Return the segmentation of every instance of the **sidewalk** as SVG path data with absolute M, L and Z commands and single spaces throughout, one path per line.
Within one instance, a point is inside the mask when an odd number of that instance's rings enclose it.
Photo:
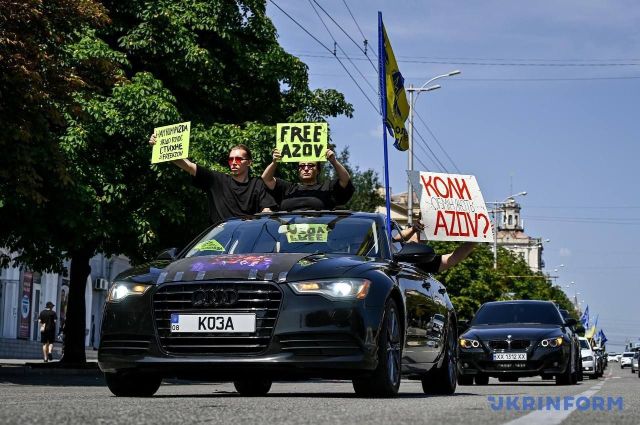
M 70 365 L 63 365 L 59 362 L 60 356 L 60 350 L 54 349 L 54 360 L 46 363 L 41 359 L 8 358 L 0 359 L 0 377 L 4 375 L 97 375 L 101 375 L 97 362 L 97 351 L 92 348 L 86 348 L 86 363 L 81 365 L 74 366 Z

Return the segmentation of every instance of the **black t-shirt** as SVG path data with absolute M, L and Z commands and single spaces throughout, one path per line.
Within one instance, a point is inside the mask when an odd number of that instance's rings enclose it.
M 315 210 L 328 210 L 333 209 L 337 206 L 346 204 L 351 198 L 354 192 L 354 188 L 350 179 L 345 189 L 340 184 L 339 179 L 335 179 L 312 185 L 305 185 L 298 183 L 293 183 L 277 178 L 276 179 L 276 184 L 273 190 L 269 191 L 275 200 L 280 206 L 280 210 L 285 211 L 310 209 Z
M 423 271 L 429 273 L 434 274 L 438 273 L 442 260 L 442 255 L 436 255 L 432 261 L 427 263 L 417 263 L 416 266 Z
M 44 332 L 50 332 L 55 330 L 55 324 L 57 319 L 57 315 L 53 310 L 45 309 L 40 313 L 39 318 L 40 322 L 45 324 Z
M 210 222 L 214 225 L 231 217 L 251 215 L 261 211 L 265 208 L 275 208 L 276 204 L 271 195 L 267 193 L 265 185 L 261 179 L 253 177 L 249 178 L 247 182 L 243 183 L 238 182 L 229 175 L 197 166 L 195 175 L 192 180 L 193 185 L 205 192 L 208 200 Z

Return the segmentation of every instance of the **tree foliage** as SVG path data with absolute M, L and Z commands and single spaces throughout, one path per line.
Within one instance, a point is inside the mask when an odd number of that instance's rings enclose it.
M 438 279 L 445 285 L 455 307 L 459 319 L 471 319 L 479 307 L 485 302 L 498 300 L 521 299 L 527 299 L 550 300 L 555 302 L 562 308 L 566 309 L 576 318 L 576 313 L 570 301 L 558 286 L 554 286 L 547 276 L 540 272 L 533 272 L 521 257 L 503 248 L 498 248 L 498 267 L 493 269 L 493 253 L 491 247 L 487 244 L 478 244 L 469 257 L 457 265 L 437 275 Z M 458 244 L 450 242 L 430 242 L 436 252 L 443 253 L 452 252 Z
M 233 2 L 196 0 L 105 2 L 55 0 L 50 2 L 30 1 L 25 12 L 20 4 L 9 3 L 2 10 L 1 78 L 2 112 L 11 111 L 7 124 L 13 138 L 1 140 L 0 148 L 21 143 L 13 156 L 2 158 L 0 180 L 0 222 L 12 224 L 0 227 L 0 244 L 18 253 L 15 262 L 40 270 L 61 270 L 63 258 L 71 258 L 71 283 L 66 328 L 65 357 L 70 361 L 84 361 L 84 289 L 89 272 L 88 261 L 95 252 L 126 254 L 134 263 L 148 260 L 164 246 L 182 246 L 206 225 L 205 198 L 190 187 L 188 176 L 169 164 L 150 165 L 150 149 L 146 142 L 154 127 L 181 121 L 192 121 L 192 156 L 197 163 L 215 168 L 223 167 L 230 147 L 241 142 L 253 147 L 255 169 L 260 170 L 270 161 L 276 122 L 324 119 L 342 114 L 351 116 L 352 106 L 335 90 L 309 90 L 306 65 L 279 47 L 276 31 L 265 13 L 265 0 L 254 0 Z

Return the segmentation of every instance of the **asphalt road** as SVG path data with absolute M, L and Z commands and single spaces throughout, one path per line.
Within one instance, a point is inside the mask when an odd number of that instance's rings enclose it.
M 350 381 L 319 381 L 299 383 L 275 383 L 267 397 L 245 398 L 236 394 L 232 384 L 207 384 L 176 381 L 164 383 L 154 398 L 117 398 L 112 396 L 101 378 L 86 376 L 0 376 L 0 424 L 48 424 L 81 423 L 116 424 L 124 423 L 179 424 L 218 423 L 223 424 L 420 424 L 515 424 L 532 423 L 548 425 L 555 424 L 640 424 L 640 379 L 628 369 L 621 370 L 615 362 L 606 370 L 604 379 L 586 380 L 575 386 L 557 386 L 552 382 L 533 378 L 510 384 L 491 379 L 488 386 L 459 386 L 455 396 L 424 396 L 419 382 L 403 381 L 398 399 L 363 399 L 355 397 Z M 573 396 L 574 400 L 581 395 L 588 397 L 591 404 L 598 397 L 603 397 L 605 411 L 565 409 L 563 404 L 557 408 L 523 411 L 523 397 L 532 396 L 535 404 L 539 398 Z M 607 411 L 607 398 L 622 399 L 622 410 L 616 403 Z M 498 402 L 502 396 L 503 408 L 489 402 L 489 397 Z M 507 397 L 511 397 L 511 405 L 507 407 Z

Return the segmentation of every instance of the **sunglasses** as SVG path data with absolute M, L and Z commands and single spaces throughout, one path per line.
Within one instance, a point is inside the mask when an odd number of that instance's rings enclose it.
M 243 161 L 247 160 L 247 158 L 239 157 L 229 157 L 228 160 L 228 164 L 230 165 L 235 164 L 239 164 Z
M 314 169 L 316 166 L 316 164 L 302 164 L 302 163 L 298 165 L 298 167 L 300 170 L 309 169 Z

